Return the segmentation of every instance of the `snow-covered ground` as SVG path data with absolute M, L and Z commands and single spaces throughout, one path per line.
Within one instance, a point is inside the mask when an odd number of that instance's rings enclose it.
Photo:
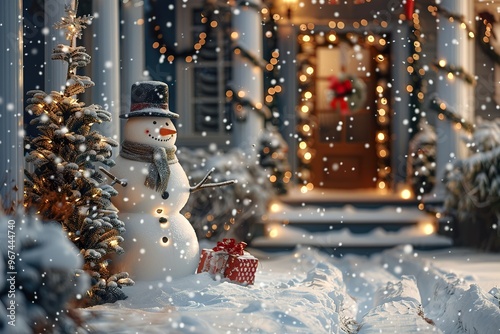
M 470 250 L 452 249 L 429 252 L 416 252 L 409 246 L 402 246 L 370 257 L 354 256 L 335 258 L 314 249 L 298 248 L 291 253 L 265 254 L 250 250 L 260 261 L 254 286 L 243 286 L 231 283 L 224 279 L 215 281 L 206 272 L 169 282 L 138 283 L 124 291 L 130 296 L 127 300 L 83 310 L 90 326 L 96 330 L 111 333 L 352 333 L 500 333 L 500 291 L 495 286 L 500 284 L 500 254 L 483 254 Z

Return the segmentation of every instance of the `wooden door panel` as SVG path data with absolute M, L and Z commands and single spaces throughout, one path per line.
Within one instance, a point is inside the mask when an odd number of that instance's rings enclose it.
M 317 55 L 316 80 L 316 88 L 317 98 L 314 110 L 314 115 L 317 126 L 314 135 L 314 146 L 315 154 L 312 164 L 312 179 L 315 186 L 320 187 L 346 189 L 371 188 L 376 186 L 377 168 L 377 160 L 375 142 L 377 124 L 375 116 L 375 83 L 368 77 L 363 77 L 373 66 L 373 59 L 367 51 L 363 53 L 363 64 L 343 66 L 346 74 L 353 75 L 365 82 L 367 98 L 364 105 L 357 110 L 352 110 L 347 115 L 336 108 L 331 108 L 327 100 L 326 90 L 331 76 L 339 76 L 343 71 L 337 62 L 346 56 L 334 48 L 324 49 L 318 48 Z M 351 72 L 360 67 L 366 68 L 366 72 Z

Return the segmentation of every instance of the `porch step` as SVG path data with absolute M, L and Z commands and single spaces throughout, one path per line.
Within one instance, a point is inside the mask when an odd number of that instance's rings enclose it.
M 449 234 L 448 221 L 444 219 L 437 220 L 434 215 L 430 215 L 419 210 L 415 202 L 395 199 L 377 202 L 364 197 L 345 205 L 346 201 L 325 200 L 322 204 L 318 201 L 295 201 L 288 200 L 278 203 L 274 203 L 270 208 L 274 211 L 268 213 L 260 224 L 254 227 L 254 238 L 251 243 L 251 247 L 267 251 L 279 251 L 290 250 L 299 245 L 316 247 L 338 256 L 349 253 L 367 254 L 404 244 L 412 245 L 416 249 L 432 249 L 448 247 L 452 245 L 451 238 L 444 234 Z

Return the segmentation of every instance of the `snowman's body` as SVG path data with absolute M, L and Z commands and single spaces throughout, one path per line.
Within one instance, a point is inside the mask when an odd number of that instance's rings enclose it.
M 115 159 L 116 164 L 111 171 L 116 177 L 127 180 L 127 186 L 120 189 L 119 194 L 113 199 L 113 203 L 119 210 L 120 219 L 125 222 L 124 247 L 126 253 L 116 258 L 117 265 L 121 270 L 128 271 L 135 280 L 166 280 L 186 276 L 194 273 L 199 260 L 199 246 L 196 234 L 188 220 L 179 212 L 184 206 L 189 198 L 190 186 L 185 171 L 174 156 L 167 160 L 170 171 L 166 192 L 159 192 L 144 185 L 150 167 L 150 163 L 123 158 L 122 153 Z M 170 119 L 159 117 L 138 117 L 129 119 L 125 125 L 124 140 L 136 143 L 175 149 L 175 141 L 176 137 L 175 128 Z

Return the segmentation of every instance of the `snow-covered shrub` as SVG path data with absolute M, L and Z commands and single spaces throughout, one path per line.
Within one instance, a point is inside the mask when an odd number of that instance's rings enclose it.
M 436 162 L 436 144 L 437 136 L 433 127 L 429 125 L 426 119 L 422 118 L 419 123 L 419 131 L 412 139 L 409 144 L 409 151 L 407 169 L 407 174 L 409 182 L 412 187 L 414 194 L 420 199 L 432 190 L 435 184 Z
M 68 307 L 68 302 L 82 297 L 89 285 L 89 278 L 85 273 L 75 276 L 75 268 L 81 267 L 83 261 L 78 251 L 63 233 L 60 227 L 56 224 L 43 224 L 33 217 L 18 217 L 9 218 L 0 213 L 0 333 L 76 333 L 87 333 L 81 326 L 77 311 Z
M 217 236 L 217 238 L 230 237 L 240 240 L 247 240 L 251 238 L 250 227 L 256 221 L 260 220 L 267 209 L 268 203 L 274 194 L 274 190 L 268 179 L 266 171 L 260 166 L 258 161 L 250 160 L 245 153 L 237 149 L 232 150 L 226 153 L 218 152 L 209 152 L 201 149 L 193 150 L 182 148 L 177 151 L 178 158 L 190 180 L 191 185 L 197 184 L 211 168 L 216 168 L 211 177 L 212 182 L 219 182 L 233 179 L 237 182 L 232 185 L 216 188 L 211 188 L 198 191 L 192 194 L 182 212 L 192 224 L 199 238 L 209 238 Z
M 471 156 L 465 159 L 457 161 L 447 173 L 444 181 L 447 189 L 447 196 L 445 200 L 445 210 L 457 217 L 459 225 L 459 238 L 458 242 L 467 245 L 476 246 L 491 250 L 500 250 L 500 235 L 498 227 L 500 219 L 500 119 L 489 121 L 479 119 L 472 138 L 467 145 L 473 152 Z

